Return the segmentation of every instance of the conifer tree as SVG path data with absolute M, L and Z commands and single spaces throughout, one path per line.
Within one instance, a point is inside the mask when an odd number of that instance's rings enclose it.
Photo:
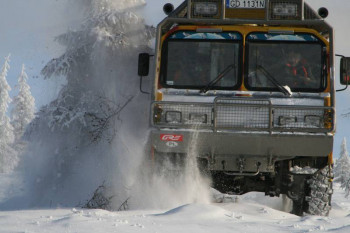
M 14 140 L 13 128 L 7 115 L 8 107 L 11 102 L 11 99 L 9 95 L 9 91 L 12 90 L 8 84 L 6 79 L 9 68 L 10 54 L 5 58 L 5 62 L 1 70 L 0 77 L 0 172 L 10 172 L 17 165 L 18 159 L 14 149 L 12 147 Z
M 345 137 L 342 142 L 340 156 L 338 160 L 336 160 L 335 167 L 334 172 L 335 170 L 335 177 L 337 182 L 340 182 L 342 187 L 345 188 L 346 185 L 348 180 L 350 179 L 350 160 L 349 155 L 347 149 L 347 145 Z
M 30 88 L 27 82 L 28 77 L 25 71 L 25 67 L 23 64 L 21 73 L 18 78 L 18 85 L 15 87 L 19 89 L 18 95 L 14 97 L 13 101 L 14 107 L 12 110 L 12 125 L 14 129 L 14 133 L 16 142 L 18 142 L 24 134 L 26 126 L 34 119 L 35 104 L 35 100 L 31 93 Z
M 57 76 L 66 78 L 67 82 L 60 92 L 57 99 L 40 109 L 35 118 L 26 131 L 24 138 L 29 141 L 26 154 L 21 161 L 30 171 L 32 177 L 39 177 L 40 182 L 33 181 L 33 192 L 41 190 L 40 195 L 31 195 L 39 198 L 32 203 L 49 200 L 58 203 L 79 202 L 104 181 L 122 186 L 118 191 L 118 197 L 116 203 L 123 202 L 128 195 L 130 179 L 123 170 L 127 165 L 131 167 L 126 171 L 134 171 L 138 165 L 136 161 L 141 163 L 143 146 L 132 148 L 140 151 L 140 153 L 135 152 L 127 147 L 125 142 L 138 138 L 148 129 L 148 99 L 143 95 L 139 94 L 139 84 L 137 74 L 137 63 L 136 59 L 139 53 L 151 51 L 150 45 L 155 32 L 154 28 L 146 25 L 144 20 L 136 14 L 145 5 L 144 0 L 94 0 L 86 1 L 78 0 L 73 4 L 79 4 L 80 9 L 86 9 L 86 14 L 80 26 L 58 37 L 57 41 L 66 47 L 66 51 L 62 56 L 53 59 L 42 69 L 42 75 L 46 78 Z M 65 196 L 56 190 L 74 190 Z M 33 164 L 32 161 L 41 161 Z M 143 139 L 138 144 L 143 144 Z M 120 165 L 119 170 L 115 167 Z

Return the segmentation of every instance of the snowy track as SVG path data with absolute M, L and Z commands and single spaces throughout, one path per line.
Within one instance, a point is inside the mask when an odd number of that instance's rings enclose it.
M 262 232 L 270 233 L 275 232 L 350 232 L 350 200 L 344 198 L 344 192 L 335 184 L 335 192 L 333 200 L 333 208 L 329 217 L 309 216 L 299 217 L 277 209 L 282 208 L 281 199 L 264 197 L 261 193 L 252 193 L 239 197 L 237 202 L 230 202 L 230 197 L 224 199 L 224 203 L 210 204 L 190 204 L 181 206 L 168 210 L 144 210 L 117 212 L 72 208 L 74 209 L 47 209 L 12 211 L 6 211 L 0 212 L 0 233 L 19 232 L 33 233 L 50 232 L 58 233 L 67 232 L 92 232 L 96 233 L 103 232 L 143 232 L 147 233 L 162 232 L 168 233 L 187 232 Z M 237 201 L 236 197 L 231 200 Z

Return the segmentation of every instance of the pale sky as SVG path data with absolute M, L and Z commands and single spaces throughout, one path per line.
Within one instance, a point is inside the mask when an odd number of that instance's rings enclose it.
M 79 16 L 67 17 L 70 10 L 65 3 L 70 0 L 0 0 L 0 67 L 3 63 L 3 59 L 7 54 L 11 53 L 10 72 L 9 70 L 8 81 L 13 88 L 16 83 L 22 63 L 26 64 L 29 81 L 33 94 L 36 100 L 36 106 L 39 107 L 49 102 L 55 98 L 63 83 L 62 79 L 43 80 L 40 76 L 40 71 L 47 62 L 51 59 L 59 56 L 65 50 L 54 41 L 55 36 L 65 32 L 68 28 L 79 23 Z M 336 29 L 336 40 L 335 52 L 343 55 L 350 56 L 350 46 L 349 42 L 350 34 L 349 26 L 350 20 L 350 1 L 346 0 L 307 0 L 308 3 L 316 9 L 322 6 L 328 7 L 329 15 L 326 20 Z M 339 117 L 341 113 L 345 113 L 348 108 L 350 112 L 349 100 L 350 90 L 337 94 L 337 112 L 338 118 L 337 133 L 335 138 L 334 151 L 335 157 L 338 157 L 342 138 L 346 137 L 350 145 L 350 118 Z M 147 6 L 144 12 L 147 24 L 155 25 L 165 17 L 162 8 L 165 3 L 170 2 L 177 6 L 183 1 L 181 0 L 147 0 Z M 336 81 L 337 88 L 340 88 L 338 81 Z M 338 74 L 335 79 L 339 80 Z M 16 92 L 12 91 L 12 95 Z

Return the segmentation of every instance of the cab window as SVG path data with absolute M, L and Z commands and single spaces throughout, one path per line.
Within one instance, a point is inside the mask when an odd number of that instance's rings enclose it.
M 223 71 L 228 67 L 232 67 L 226 74 L 212 89 L 237 89 L 240 85 L 241 64 L 242 36 L 236 32 L 214 33 L 199 33 L 192 31 L 178 31 L 169 37 L 164 43 L 162 56 L 161 77 L 161 85 L 165 87 L 174 88 L 199 89 L 207 85 L 219 75 Z

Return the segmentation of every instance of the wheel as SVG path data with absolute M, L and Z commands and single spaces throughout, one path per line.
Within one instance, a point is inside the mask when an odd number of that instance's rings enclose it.
M 333 192 L 332 185 L 332 180 L 333 176 L 332 167 L 327 165 L 327 166 L 319 170 L 313 175 L 294 175 L 294 181 L 287 196 L 293 200 L 293 208 L 291 213 L 302 217 L 304 213 L 306 213 L 311 215 L 328 216 L 331 208 L 331 197 Z
M 312 215 L 328 216 L 331 209 L 331 199 L 333 192 L 332 182 L 333 176 L 333 171 L 332 166 L 327 166 L 321 169 L 306 181 L 309 193 L 305 198 L 305 212 Z

